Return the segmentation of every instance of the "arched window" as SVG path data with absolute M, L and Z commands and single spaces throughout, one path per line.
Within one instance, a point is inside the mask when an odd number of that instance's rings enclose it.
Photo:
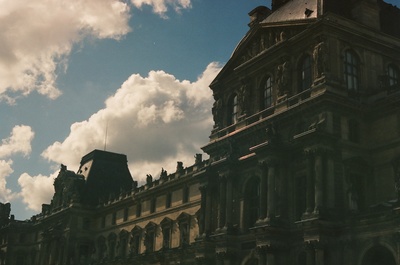
M 375 246 L 368 250 L 365 255 L 362 262 L 362 265 L 375 265 L 379 264 L 392 265 L 396 265 L 396 262 L 394 257 L 392 253 L 386 248 L 382 246 Z
M 155 251 L 155 245 L 156 229 L 157 225 L 151 222 L 146 226 L 146 233 L 145 231 L 144 242 L 146 254 L 147 253 Z
M 260 88 L 261 96 L 261 109 L 266 109 L 272 106 L 272 98 L 273 100 L 272 93 L 272 86 L 273 82 L 272 81 L 272 77 L 269 75 L 262 80 Z
M 163 242 L 162 249 L 165 250 L 169 249 L 171 248 L 172 234 L 172 227 L 173 223 L 172 220 L 166 217 L 166 218 L 163 219 L 160 224 L 162 229 Z
M 229 103 L 229 110 L 228 125 L 234 124 L 237 122 L 238 118 L 238 98 L 237 94 L 233 94 L 231 98 Z
M 140 249 L 142 236 L 142 228 L 135 226 L 131 231 L 131 237 L 129 242 L 130 254 L 131 255 L 135 255 L 140 254 Z
M 400 84 L 399 78 L 400 78 L 399 70 L 396 65 L 390 64 L 388 67 L 388 84 L 390 88 L 396 87 L 397 85 L 397 88 Z
M 181 213 L 178 217 L 177 219 L 179 227 L 180 237 L 180 243 L 179 241 L 180 247 L 185 247 L 189 245 L 190 243 L 190 215 L 189 215 L 185 213 Z
M 346 86 L 349 92 L 357 92 L 359 89 L 359 61 L 356 55 L 353 51 L 349 50 L 347 50 L 346 52 L 345 50 L 344 61 L 344 77 L 346 84 Z
M 110 259 L 114 259 L 115 257 L 115 253 L 116 243 L 117 237 L 115 233 L 110 233 L 108 237 L 108 249 L 109 251 L 108 256 Z
M 306 90 L 310 88 L 312 84 L 312 73 L 311 60 L 311 56 L 307 55 L 308 56 L 304 56 L 300 63 L 300 73 L 299 88 L 299 92 L 305 91 Z
M 125 230 L 121 230 L 120 234 L 119 232 L 119 236 L 118 253 L 119 257 L 123 258 L 127 256 L 127 250 L 128 244 L 129 232 Z
M 253 227 L 257 220 L 259 219 L 260 215 L 260 182 L 258 178 L 254 177 L 248 182 L 245 193 L 245 199 L 247 210 L 247 217 L 246 226 L 249 227 Z

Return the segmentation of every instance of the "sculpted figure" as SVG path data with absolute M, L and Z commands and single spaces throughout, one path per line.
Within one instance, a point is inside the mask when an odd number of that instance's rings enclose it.
M 214 123 L 215 124 L 214 127 L 219 127 L 220 125 L 221 117 L 221 112 L 222 104 L 221 99 L 216 99 L 214 103 L 212 109 L 212 111 Z
M 178 160 L 177 165 L 176 172 L 179 172 L 183 170 L 184 169 L 183 166 L 183 162 L 179 161 Z
M 277 87 L 278 97 L 283 96 L 283 95 L 288 93 L 288 89 L 290 81 L 290 63 L 291 62 L 287 61 L 277 67 L 277 71 L 276 75 L 277 79 L 276 81 Z
M 248 84 L 243 81 L 243 83 L 240 89 L 239 98 L 239 104 L 241 111 L 241 113 L 242 115 L 246 113 L 248 106 L 249 91 Z
M 160 175 L 160 179 L 165 180 L 168 178 L 167 171 L 162 168 Z
M 327 66 L 328 56 L 326 45 L 324 42 L 319 42 L 315 47 L 313 52 L 314 68 L 314 78 L 316 79 L 321 77 L 325 74 Z
M 151 185 L 152 183 L 153 178 L 151 174 L 147 174 L 146 177 L 146 183 L 147 185 Z

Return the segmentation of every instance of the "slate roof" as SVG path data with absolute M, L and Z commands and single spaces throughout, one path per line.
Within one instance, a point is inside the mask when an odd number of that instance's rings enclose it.
M 282 6 L 276 10 L 261 22 L 264 23 L 273 23 L 291 21 L 302 20 L 313 19 L 317 18 L 317 10 L 318 6 L 317 4 L 317 0 L 290 0 Z

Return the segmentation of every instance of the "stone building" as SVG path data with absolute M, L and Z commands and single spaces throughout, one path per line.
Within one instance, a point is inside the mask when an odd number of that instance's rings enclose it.
M 0 264 L 206 264 L 229 265 L 373 265 L 377 264 L 400 265 L 400 117 L 400 9 L 379 0 L 273 0 L 271 9 L 261 6 L 250 12 L 249 30 L 235 49 L 229 61 L 210 85 L 215 101 L 212 111 L 215 124 L 208 144 L 201 149 L 209 155 L 208 161 L 197 155 L 194 165 L 187 167 L 178 162 L 176 172 L 169 174 L 163 170 L 160 176 L 154 178 L 148 174 L 146 185 L 138 186 L 129 173 L 126 156 L 97 150 L 83 157 L 77 174 L 63 166 L 54 183 L 55 193 L 51 203 L 43 206 L 42 213 L 26 221 L 18 221 L 9 216 L 10 204 L 2 204 L 0 208 Z

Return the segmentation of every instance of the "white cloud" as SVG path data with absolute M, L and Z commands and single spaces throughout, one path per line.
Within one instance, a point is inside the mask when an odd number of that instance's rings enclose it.
M 28 205 L 26 206 L 31 209 L 36 211 L 40 211 L 42 203 L 50 203 L 54 190 L 53 186 L 54 180 L 58 173 L 57 172 L 49 176 L 38 175 L 36 176 L 31 176 L 27 173 L 24 173 L 19 177 L 18 182 L 21 188 L 20 194 L 24 203 Z
M 57 73 L 60 67 L 66 67 L 66 60 L 74 44 L 78 43 L 86 37 L 101 38 L 113 38 L 117 39 L 131 31 L 128 24 L 129 18 L 129 6 L 121 0 L 32 0 L 28 1 L 22 0 L 2 0 L 0 14 L 0 98 L 12 104 L 19 95 L 27 95 L 34 91 L 51 98 L 57 98 L 61 93 L 56 86 Z
M 212 125 L 211 108 L 213 100 L 211 91 L 208 86 L 221 68 L 217 63 L 211 63 L 196 82 L 183 81 L 177 80 L 174 76 L 161 71 L 151 71 L 146 78 L 136 74 L 129 77 L 117 91 L 114 95 L 107 99 L 105 108 L 92 115 L 88 120 L 72 124 L 69 136 L 62 142 L 56 142 L 47 148 L 41 155 L 50 161 L 66 164 L 69 168 L 78 169 L 80 158 L 94 149 L 103 149 L 105 138 L 106 127 L 108 124 L 107 150 L 127 154 L 132 175 L 138 180 L 142 180 L 146 173 L 156 174 L 163 166 L 170 172 L 175 171 L 176 161 L 183 161 L 186 166 L 193 164 L 195 153 L 200 152 L 200 147 L 206 144 Z
M 7 188 L 7 183 L 6 178 L 14 172 L 12 168 L 13 160 L 9 159 L 12 155 L 18 154 L 29 155 L 31 152 L 31 142 L 34 136 L 34 132 L 32 130 L 30 126 L 22 125 L 18 125 L 13 128 L 11 133 L 9 137 L 2 140 L 0 146 L 0 158 L 8 158 L 7 160 L 1 159 L 0 162 L 0 201 L 9 201 L 18 195 Z
M 165 14 L 168 10 L 168 6 L 172 7 L 176 12 L 180 12 L 182 9 L 186 9 L 191 8 L 191 1 L 189 0 L 131 0 L 131 3 L 138 8 L 140 8 L 144 5 L 147 5 L 152 7 L 153 8 L 153 12 L 158 14 L 166 18 Z
M 21 153 L 24 155 L 29 155 L 31 151 L 31 142 L 34 137 L 34 133 L 30 126 L 22 125 L 16 125 L 12 130 L 11 135 L 7 138 L 2 140 L 0 147 L 0 158 L 10 157 L 12 155 L 17 153 Z
M 0 201 L 7 201 L 11 200 L 14 196 L 15 195 L 11 190 L 6 187 L 6 178 L 12 173 L 13 173 L 12 165 L 13 161 L 11 160 L 0 160 Z

